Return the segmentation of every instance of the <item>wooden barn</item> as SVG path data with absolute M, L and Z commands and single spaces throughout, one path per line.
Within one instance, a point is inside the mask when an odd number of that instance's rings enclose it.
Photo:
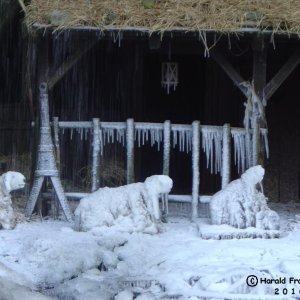
M 202 195 L 211 195 L 249 166 L 260 163 L 266 167 L 264 186 L 266 195 L 273 201 L 300 201 L 300 156 L 298 86 L 300 54 L 300 3 L 296 1 L 262 1 L 216 0 L 208 1 L 190 0 L 183 2 L 171 0 L 51 1 L 32 0 L 28 3 L 21 2 L 27 33 L 22 32 L 22 51 L 19 55 L 19 70 L 13 70 L 5 65 L 5 55 L 9 57 L 9 38 L 5 41 L 8 46 L 0 62 L 0 83 L 1 107 L 5 107 L 1 114 L 2 136 L 11 136 L 10 123 L 16 125 L 22 116 L 22 125 L 26 130 L 19 139 L 23 143 L 13 140 L 9 143 L 19 145 L 16 154 L 21 154 L 25 143 L 33 162 L 33 170 L 39 170 L 43 122 L 40 118 L 42 111 L 41 94 L 46 94 L 49 101 L 49 114 L 59 177 L 68 196 L 91 191 L 102 185 L 114 186 L 142 180 L 153 174 L 169 174 L 174 181 L 173 199 L 197 204 Z M 5 72 L 12 70 L 20 88 L 19 94 L 8 101 L 6 93 L 19 93 L 12 84 L 5 86 Z M 21 21 L 22 14 L 16 13 L 14 32 L 4 34 L 17 44 L 14 34 L 25 26 Z M 51 174 L 35 172 L 31 181 L 35 183 L 38 177 Z M 41 93 L 40 83 L 46 83 Z M 20 112 L 12 114 L 16 106 Z

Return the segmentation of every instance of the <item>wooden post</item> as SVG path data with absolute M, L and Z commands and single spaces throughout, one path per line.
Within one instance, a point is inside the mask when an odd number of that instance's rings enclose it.
M 253 77 L 252 75 L 254 88 L 257 95 L 260 99 L 263 99 L 264 97 L 263 91 L 266 84 L 266 72 L 267 64 L 266 60 L 267 54 L 267 47 L 266 47 L 264 38 L 262 36 L 258 36 L 253 39 L 252 43 L 253 57 Z
M 127 184 L 133 183 L 134 181 L 134 120 L 132 119 L 127 119 L 126 137 L 127 159 Z
M 164 139 L 163 158 L 163 174 L 165 175 L 169 175 L 170 157 L 170 142 L 171 128 L 171 124 L 169 120 L 166 120 L 164 123 L 164 129 L 163 133 L 164 135 Z
M 93 142 L 92 161 L 92 188 L 91 186 L 92 192 L 96 191 L 99 187 L 100 173 L 100 136 L 99 138 L 100 132 L 100 122 L 98 118 L 93 118 Z
M 252 154 L 252 165 L 254 166 L 258 164 L 259 164 L 260 143 L 260 127 L 258 121 L 256 120 L 254 124 L 252 139 L 252 145 L 253 149 Z
M 225 124 L 223 127 L 223 139 L 222 158 L 222 189 L 230 182 L 231 174 L 231 143 L 230 128 L 230 124 Z
M 200 122 L 195 120 L 192 124 L 192 176 L 192 219 L 194 219 L 198 217 L 198 212 L 199 192 L 200 175 L 199 166 L 200 143 Z

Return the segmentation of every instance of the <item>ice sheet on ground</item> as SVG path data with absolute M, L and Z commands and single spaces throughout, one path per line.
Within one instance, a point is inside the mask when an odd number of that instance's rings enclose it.
M 129 287 L 124 283 L 133 279 L 142 281 L 137 288 L 141 295 L 146 294 L 153 294 L 156 298 L 172 295 L 184 300 L 207 295 L 221 299 L 227 294 L 245 293 L 252 294 L 258 298 L 269 292 L 270 287 L 261 285 L 255 289 L 246 288 L 243 277 L 247 274 L 265 274 L 269 276 L 293 277 L 300 278 L 300 258 L 299 254 L 300 234 L 300 225 L 295 219 L 295 214 L 299 214 L 300 206 L 292 204 L 275 204 L 270 207 L 279 211 L 284 235 L 278 239 L 204 240 L 199 238 L 196 224 L 185 218 L 170 218 L 170 222 L 164 225 L 161 233 L 152 235 L 135 232 L 131 234 L 95 229 L 89 232 L 74 232 L 69 223 L 56 221 L 41 221 L 19 224 L 14 231 L 0 230 L 0 249 L 1 277 L 27 287 L 36 289 L 47 287 L 47 294 L 62 299 L 88 299 L 99 299 L 99 295 L 113 295 L 113 297 Z M 150 288 L 140 288 L 146 280 L 156 280 L 161 286 L 155 284 Z M 102 262 L 105 256 L 107 266 Z M 280 288 L 289 287 L 283 284 Z

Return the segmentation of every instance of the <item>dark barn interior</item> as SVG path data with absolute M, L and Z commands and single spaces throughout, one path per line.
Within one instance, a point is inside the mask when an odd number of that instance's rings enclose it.
M 52 116 L 58 116 L 62 120 L 90 120 L 94 117 L 99 117 L 101 121 L 125 121 L 128 117 L 140 122 L 156 122 L 161 123 L 168 120 L 176 124 L 191 124 L 195 119 L 206 125 L 222 125 L 229 122 L 232 126 L 242 126 L 243 116 L 243 96 L 217 64 L 210 58 L 204 58 L 202 43 L 194 37 L 165 38 L 158 49 L 150 49 L 151 45 L 149 39 L 144 37 L 136 38 L 129 37 L 122 40 L 120 45 L 112 39 L 105 39 L 97 41 L 95 45 L 66 75 L 54 88 L 52 96 Z M 174 149 L 171 155 L 171 166 L 170 175 L 175 183 L 175 193 L 186 194 L 191 191 L 191 156 Z M 143 181 L 147 176 L 162 173 L 162 154 L 150 145 L 136 150 L 136 164 L 135 169 L 136 181 Z M 169 94 L 161 85 L 161 63 L 170 59 L 179 63 L 179 84 L 175 91 L 171 90 Z M 212 194 L 220 188 L 220 175 L 211 175 L 202 158 L 201 167 L 201 192 L 207 194 Z M 244 52 L 243 61 L 248 61 L 242 70 L 249 78 L 251 69 L 251 53 L 247 42 L 234 43 L 232 52 L 228 51 L 233 62 L 238 65 L 240 51 Z M 54 65 L 60 65 L 55 60 L 64 60 L 64 56 L 68 55 L 68 51 L 60 46 L 65 47 L 61 40 L 72 39 L 72 36 L 65 37 L 63 33 L 52 41 Z M 73 169 L 82 169 L 82 155 L 88 156 L 87 151 L 77 144 L 74 148 L 74 155 L 69 155 L 70 146 L 65 157 L 74 163 L 74 159 L 80 164 Z M 105 155 L 114 156 L 119 160 L 125 158 L 119 146 L 117 150 L 110 148 Z M 225 50 L 228 46 L 228 40 L 225 36 L 223 44 Z M 68 42 L 75 47 L 77 42 Z
M 238 88 L 212 57 L 204 57 L 204 46 L 198 35 L 181 33 L 173 36 L 166 34 L 162 40 L 154 35 L 149 38 L 141 33 L 130 33 L 119 39 L 116 34 L 99 35 L 92 32 L 77 31 L 55 32 L 36 32 L 37 36 L 29 42 L 29 50 L 24 52 L 26 40 L 22 34 L 21 16 L 17 13 L 15 19 L 9 24 L 0 36 L 2 42 L 0 67 L 1 143 L 1 167 L 2 173 L 10 168 L 29 168 L 33 144 L 36 138 L 30 124 L 38 117 L 37 82 L 45 70 L 41 69 L 40 53 L 45 53 L 49 66 L 55 70 L 59 66 L 83 45 L 93 44 L 76 62 L 54 87 L 50 93 L 50 117 L 58 116 L 60 120 L 80 120 L 89 121 L 94 117 L 99 117 L 101 121 L 125 121 L 128 117 L 140 122 L 163 122 L 167 120 L 177 124 L 191 124 L 195 119 L 206 125 L 222 125 L 229 122 L 231 126 L 242 127 L 243 123 L 245 97 Z M 272 201 L 298 201 L 300 196 L 299 159 L 298 77 L 300 70 L 297 66 L 294 71 L 270 99 L 266 110 L 269 134 L 270 158 L 265 160 L 266 173 L 265 180 L 265 192 Z M 87 168 L 89 163 L 90 147 L 89 142 L 83 142 L 76 135 L 71 141 L 68 134 L 61 134 L 62 152 L 61 169 L 66 185 L 79 185 L 78 189 L 88 189 Z M 222 35 L 218 37 L 218 47 L 226 58 L 245 80 L 252 80 L 253 56 L 251 45 L 254 34 L 245 34 L 241 37 Z M 275 38 L 275 47 L 270 43 L 271 37 L 265 36 L 268 45 L 267 58 L 267 82 L 271 79 L 297 48 L 299 44 L 298 39 L 282 37 Z M 170 176 L 175 180 L 175 193 L 186 194 L 191 190 L 191 156 L 174 149 L 171 154 Z M 135 151 L 136 160 L 135 169 L 136 181 L 144 180 L 148 175 L 162 173 L 162 155 L 153 147 L 148 146 Z M 119 172 L 118 177 L 111 180 L 104 178 L 102 184 L 116 185 L 125 183 L 121 170 L 126 168 L 123 148 L 119 145 L 115 146 L 110 145 L 106 148 L 103 159 L 108 165 L 108 170 Z M 161 63 L 166 61 L 178 62 L 179 70 L 179 83 L 176 89 L 168 94 L 161 84 Z M 201 194 L 212 194 L 220 189 L 220 175 L 210 175 L 203 158 L 200 162 L 201 173 L 200 186 Z M 29 155 L 22 167 L 16 163 L 23 154 Z M 238 176 L 236 167 L 232 166 L 232 179 Z M 210 34 L 208 45 L 214 43 L 215 35 Z M 7 163 L 8 157 L 15 160 L 15 164 Z

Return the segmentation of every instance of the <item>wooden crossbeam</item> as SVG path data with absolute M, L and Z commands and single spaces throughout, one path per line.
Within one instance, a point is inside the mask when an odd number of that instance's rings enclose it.
M 218 50 L 215 46 L 214 48 L 210 50 L 210 53 L 211 55 L 219 65 L 226 73 L 231 79 L 234 83 L 241 91 L 246 97 L 248 97 L 247 93 L 247 89 L 241 84 L 246 81 L 242 78 L 242 77 L 232 66 Z
M 84 46 L 78 49 L 69 59 L 62 63 L 62 64 L 48 80 L 48 86 L 49 90 L 53 89 L 53 88 L 58 81 L 62 79 L 71 68 L 79 61 L 81 57 L 95 45 L 96 41 L 95 39 L 94 41 L 93 41 L 87 45 L 84 44 Z
M 300 46 L 281 68 L 277 73 L 268 83 L 265 87 L 264 90 L 264 95 L 266 100 L 270 99 L 270 98 L 277 90 L 281 85 L 297 66 L 300 62 Z

